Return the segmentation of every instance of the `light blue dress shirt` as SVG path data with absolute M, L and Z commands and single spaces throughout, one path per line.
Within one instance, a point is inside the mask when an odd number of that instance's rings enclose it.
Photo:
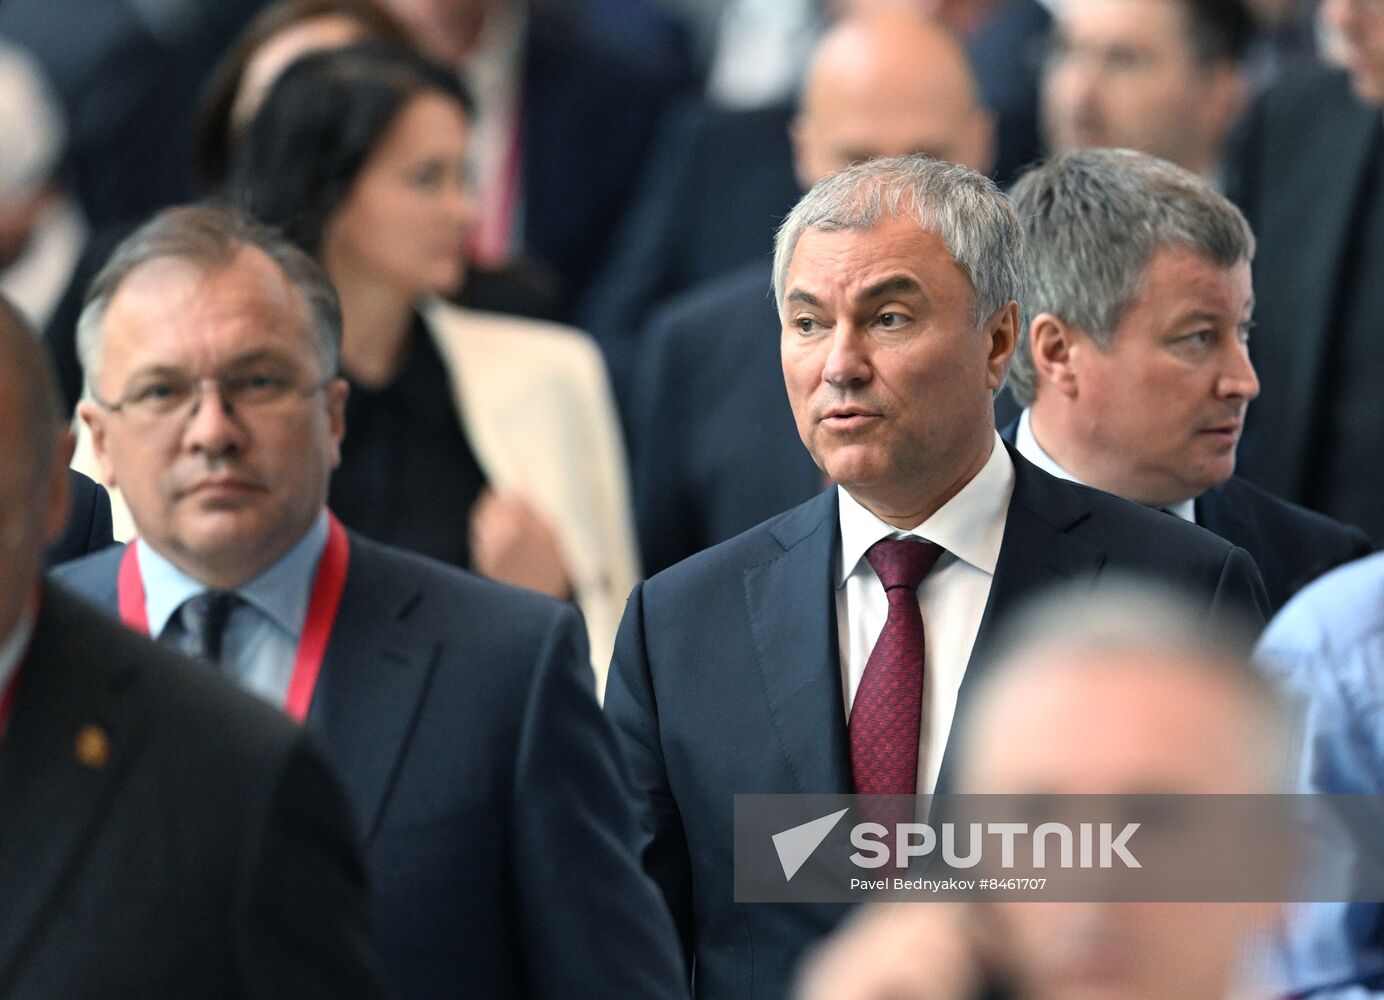
M 1353 562 L 1329 574 L 1297 594 L 1271 622 L 1260 643 L 1259 655 L 1266 668 L 1302 703 L 1304 748 L 1301 779 L 1302 790 L 1334 794 L 1384 795 L 1384 553 Z M 1297 907 L 1291 917 L 1284 959 L 1287 984 L 1293 994 L 1337 1000 L 1384 996 L 1384 907 L 1371 903 L 1313 903 Z M 1381 831 L 1378 855 L 1368 861 L 1377 866 L 1384 857 L 1384 835 Z M 1332 858 L 1346 869 L 1353 859 Z
M 231 611 L 222 637 L 221 671 L 246 689 L 282 708 L 286 700 L 299 641 L 304 626 L 316 571 L 329 534 L 325 509 L 304 536 L 272 566 L 234 591 L 241 599 Z M 150 634 L 159 639 L 167 628 L 182 628 L 177 612 L 184 602 L 209 588 L 183 572 L 143 541 L 137 543 L 137 556 L 144 589 Z

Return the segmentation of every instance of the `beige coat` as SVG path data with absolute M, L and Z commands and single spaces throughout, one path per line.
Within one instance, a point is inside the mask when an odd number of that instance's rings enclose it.
M 603 360 L 593 340 L 573 328 L 432 302 L 422 312 L 451 376 L 452 394 L 476 456 L 491 486 L 519 494 L 552 526 L 561 546 L 578 604 L 586 621 L 598 691 L 602 695 L 615 635 L 627 596 L 639 577 L 624 448 Z M 86 429 L 82 426 L 73 467 L 102 482 Z M 126 505 L 114 489 L 112 495 L 117 539 L 128 540 L 134 532 Z

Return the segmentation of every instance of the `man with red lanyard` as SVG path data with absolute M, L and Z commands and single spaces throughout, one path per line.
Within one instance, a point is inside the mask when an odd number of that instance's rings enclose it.
M 79 408 L 108 484 L 121 488 L 140 536 L 132 545 L 68 564 L 61 577 L 120 616 L 128 626 L 184 648 L 318 731 L 343 781 L 365 840 L 381 954 L 391 986 L 403 998 L 466 992 L 492 998 L 685 996 L 670 915 L 634 859 L 632 814 L 612 743 L 595 700 L 580 617 L 569 605 L 482 579 L 347 533 L 323 506 L 342 435 L 347 384 L 336 375 L 341 319 L 335 294 L 321 269 L 297 248 L 248 219 L 214 208 L 182 208 L 162 213 L 120 245 L 92 286 L 77 337 L 90 397 Z
M 44 550 L 66 522 L 70 442 L 55 381 L 39 342 L 7 301 L 0 298 L 0 888 L 0 997 L 68 997 L 377 998 L 385 992 L 370 940 L 367 889 L 348 804 L 313 740 L 298 727 L 169 651 L 122 629 L 58 588 L 38 584 Z

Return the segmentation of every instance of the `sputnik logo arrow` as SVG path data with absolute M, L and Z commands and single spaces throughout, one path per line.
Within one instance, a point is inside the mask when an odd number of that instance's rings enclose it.
M 772 837 L 786 880 L 791 880 L 849 810 L 844 809 L 778 833 Z

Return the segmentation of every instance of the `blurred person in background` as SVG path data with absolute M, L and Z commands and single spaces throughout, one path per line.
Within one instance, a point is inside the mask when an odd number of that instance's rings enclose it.
M 229 184 L 232 198 L 248 212 L 284 231 L 325 265 L 341 297 L 344 327 L 341 367 L 352 388 L 345 412 L 349 429 L 331 486 L 330 505 L 346 525 L 371 537 L 504 581 L 578 602 L 592 636 L 592 658 L 602 678 L 624 598 L 638 576 L 623 449 L 599 351 L 574 329 L 450 307 L 438 299 L 464 281 L 475 208 L 469 184 L 471 103 L 454 74 L 417 56 L 379 48 L 354 48 L 305 56 L 277 80 L 237 150 Z
M 473 127 L 476 221 L 468 243 L 470 259 L 480 267 L 493 267 L 520 259 L 547 268 L 566 304 L 576 302 L 608 249 L 611 235 L 626 207 L 669 99 L 688 82 L 683 66 L 660 63 L 626 35 L 604 31 L 580 5 L 553 0 L 381 0 L 409 31 L 416 45 L 443 64 L 460 72 L 478 104 Z
M 1248 659 L 1250 635 L 1206 630 L 1198 612 L 1175 593 L 1133 579 L 1103 583 L 1097 590 L 1071 585 L 1036 601 L 1007 633 L 1005 652 L 978 694 L 964 745 L 958 790 L 988 795 L 1256 795 L 1280 792 L 1290 786 L 1292 731 L 1288 711 Z M 1275 902 L 1004 902 L 959 903 L 893 902 L 869 906 L 807 962 L 797 1000 L 1252 1000 L 1273 997 L 1250 961 L 1282 913 Z M 1265 885 L 1284 874 L 1264 872 Z
M 87 223 L 75 201 L 69 196 L 59 175 L 66 141 L 66 126 L 62 109 L 34 59 L 22 49 L 0 38 L 0 133 L 7 137 L 0 151 L 0 291 L 17 307 L 31 326 L 41 329 L 50 317 L 70 279 L 88 238 Z
M 823 487 L 822 474 L 802 447 L 783 388 L 776 307 L 770 295 L 771 267 L 767 258 L 692 290 L 660 311 L 651 323 L 636 384 L 630 426 L 637 516 L 644 566 L 650 575 L 816 495 Z M 818 47 L 791 134 L 798 183 L 803 190 L 858 159 L 919 152 L 986 172 L 994 154 L 993 120 L 980 106 L 963 49 L 952 36 L 935 22 L 901 10 L 847 17 L 832 28 Z
M 1384 283 L 1378 279 L 1384 272 L 1384 4 L 1376 0 L 1322 0 L 1318 13 L 1344 66 L 1286 75 L 1260 98 L 1238 128 L 1227 168 L 1227 193 L 1242 207 L 1260 242 L 1253 275 L 1259 321 L 1255 339 L 1255 361 L 1265 396 L 1274 402 L 1251 413 L 1241 451 L 1242 471 L 1249 479 L 1281 496 L 1364 529 L 1377 544 L 1384 536 L 1384 454 L 1378 446 L 1377 429 L 1384 425 L 1384 393 L 1380 392 L 1384 360 Z
M 1254 306 L 1250 275 L 1255 240 L 1240 212 L 1198 177 L 1171 164 L 1130 150 L 1084 150 L 1056 157 L 1022 177 L 1012 192 L 1026 235 L 1026 322 L 1010 371 L 1009 389 L 1026 408 L 1001 434 L 1031 461 L 1052 473 L 1171 513 L 1204 527 L 1249 552 L 1259 568 L 1274 610 L 1319 574 L 1371 551 L 1364 533 L 1277 498 L 1234 475 L 1240 430 L 1259 386 L 1250 357 Z
M 1055 21 L 1043 84 L 1043 122 L 1049 152 L 1058 153 L 1089 147 L 1131 148 L 1169 161 L 1218 184 L 1227 135 L 1245 106 L 1249 89 L 1242 65 L 1254 28 L 1245 0 L 1064 0 Z

